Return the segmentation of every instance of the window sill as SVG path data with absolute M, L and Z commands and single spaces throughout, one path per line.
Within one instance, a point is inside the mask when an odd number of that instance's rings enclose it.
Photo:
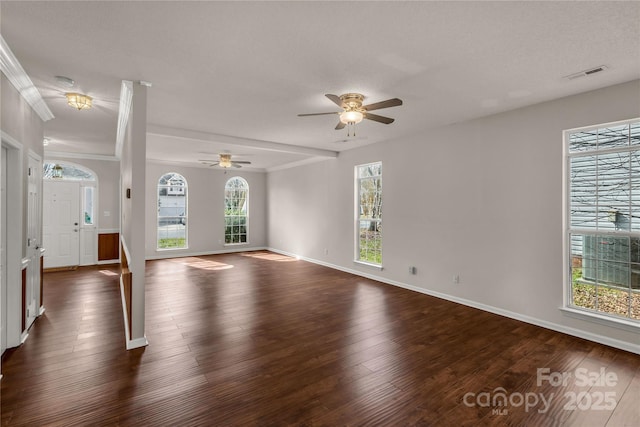
M 571 307 L 561 307 L 560 310 L 567 316 L 582 320 L 588 321 L 602 325 L 616 328 L 638 333 L 640 327 L 640 323 L 639 323 L 621 318 L 617 318 L 599 314 L 594 312 Z
M 383 266 L 381 265 L 371 263 L 358 260 L 353 260 L 354 263 L 357 264 L 365 266 L 370 267 L 377 269 L 381 271 L 383 270 Z
M 177 250 L 181 250 L 190 249 L 187 247 L 176 247 L 174 248 L 158 248 L 157 247 L 156 252 L 173 251 Z
M 247 242 L 242 242 L 240 243 L 226 243 L 222 246 L 228 247 L 226 246 L 237 246 L 248 245 L 251 243 Z

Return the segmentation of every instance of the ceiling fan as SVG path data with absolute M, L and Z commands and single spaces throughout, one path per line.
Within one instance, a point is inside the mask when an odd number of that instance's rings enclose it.
M 233 156 L 229 153 L 219 153 L 219 160 L 207 159 L 203 159 L 199 160 L 200 163 L 208 165 L 212 167 L 215 166 L 219 166 L 226 169 L 232 167 L 237 168 L 241 168 L 241 165 L 247 165 L 252 163 L 248 161 L 232 161 L 231 157 Z
M 361 122 L 364 118 L 370 120 L 385 124 L 389 124 L 394 122 L 393 118 L 386 117 L 370 113 L 370 111 L 402 105 L 402 99 L 394 98 L 367 105 L 362 105 L 365 97 L 361 94 L 357 93 L 348 93 L 340 96 L 329 94 L 324 95 L 330 100 L 343 109 L 343 111 L 337 112 L 298 114 L 299 117 L 310 116 L 335 114 L 339 114 L 340 120 L 335 128 L 337 130 L 343 129 L 347 125 L 354 125 Z

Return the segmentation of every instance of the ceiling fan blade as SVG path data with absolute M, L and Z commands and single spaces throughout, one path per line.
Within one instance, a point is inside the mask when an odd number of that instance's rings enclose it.
M 401 100 L 397 98 L 392 98 L 394 99 L 390 99 L 383 101 L 367 105 L 362 107 L 364 110 L 369 111 L 397 106 L 399 106 L 403 104 L 402 100 Z
M 212 162 L 214 163 L 209 163 L 210 168 L 211 167 L 218 166 L 219 164 L 219 162 Z
M 251 164 L 251 162 L 249 161 L 232 161 L 232 163 L 239 164 Z
M 335 128 L 335 130 L 339 130 L 344 128 L 347 125 L 341 121 L 339 121 Z
M 241 168 L 242 166 L 236 163 L 237 162 L 232 162 L 231 166 L 235 168 Z
M 325 94 L 325 96 L 337 105 L 342 108 L 345 108 L 345 105 L 341 98 L 339 96 L 331 94 Z
M 338 112 L 326 112 L 324 113 L 314 113 L 302 114 L 298 114 L 299 117 L 312 116 L 324 115 L 341 114 Z
M 394 119 L 374 114 L 366 112 L 365 114 L 364 112 L 364 118 L 367 119 L 386 124 L 394 123 Z
M 205 163 L 210 163 L 217 162 L 220 160 L 216 159 L 199 159 L 198 162 Z

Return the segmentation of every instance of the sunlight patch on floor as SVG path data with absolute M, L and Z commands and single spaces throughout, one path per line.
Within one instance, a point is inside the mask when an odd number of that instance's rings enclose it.
M 104 275 L 109 276 L 118 276 L 119 274 L 119 273 L 109 270 L 100 270 L 99 272 Z
M 282 262 L 290 262 L 295 261 L 298 259 L 287 256 L 274 253 L 266 252 L 254 252 L 250 253 L 242 253 L 241 256 L 249 257 L 266 260 Z
M 206 270 L 223 270 L 230 269 L 234 267 L 233 265 L 212 261 L 199 259 L 198 261 L 185 263 L 185 265 L 196 268 Z

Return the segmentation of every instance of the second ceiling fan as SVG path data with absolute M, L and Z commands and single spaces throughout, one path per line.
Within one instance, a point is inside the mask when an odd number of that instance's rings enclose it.
M 218 166 L 226 169 L 230 167 L 239 168 L 243 167 L 240 165 L 248 165 L 252 163 L 249 161 L 235 161 L 231 159 L 232 154 L 228 153 L 220 153 L 218 160 L 208 159 L 203 159 L 199 160 L 200 163 L 209 165 L 210 166 Z
M 354 125 L 361 122 L 364 118 L 370 120 L 385 124 L 389 124 L 394 122 L 393 118 L 386 117 L 371 113 L 370 111 L 402 105 L 402 99 L 394 98 L 367 105 L 363 105 L 364 95 L 357 93 L 348 93 L 340 96 L 329 94 L 324 95 L 330 100 L 343 109 L 343 111 L 335 112 L 318 113 L 298 114 L 299 117 L 323 115 L 338 114 L 341 119 L 334 129 L 339 130 L 348 125 Z

